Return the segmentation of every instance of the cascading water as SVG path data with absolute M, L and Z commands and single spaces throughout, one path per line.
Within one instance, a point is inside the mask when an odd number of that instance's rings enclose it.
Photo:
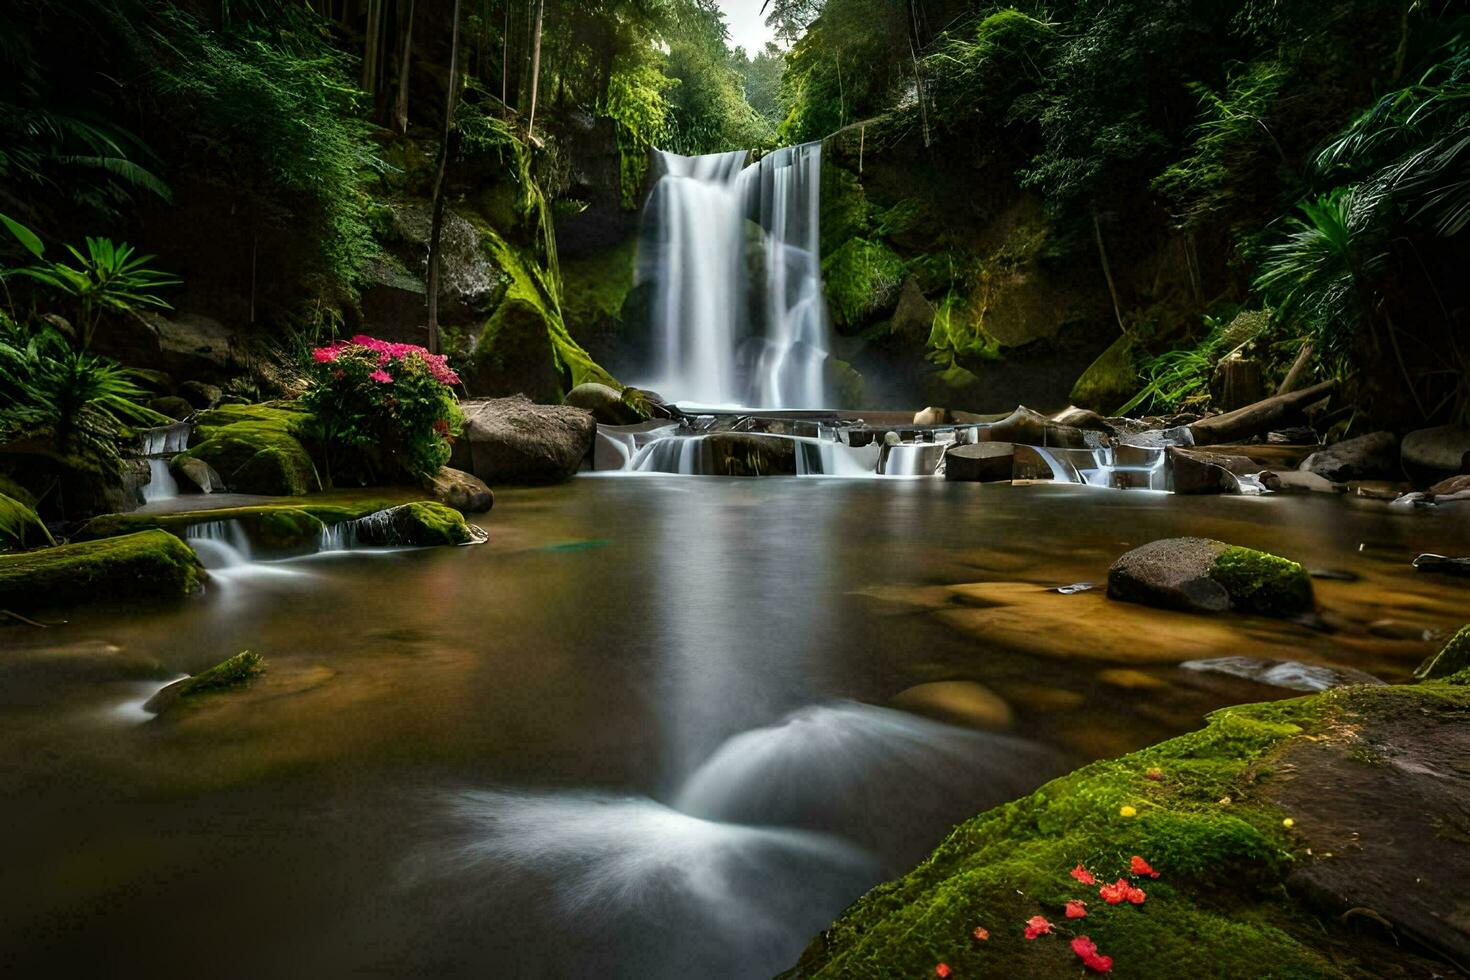
M 148 429 L 142 433 L 141 452 L 148 460 L 150 472 L 148 483 L 142 487 L 142 495 L 146 504 L 178 496 L 178 486 L 170 471 L 170 458 L 187 448 L 191 427 L 186 423 L 181 422 Z
M 820 273 L 819 232 L 820 142 L 775 150 L 749 166 L 745 151 L 690 157 L 658 152 L 661 175 L 646 205 L 639 248 L 638 283 L 651 286 L 655 366 L 646 384 L 673 401 L 783 408 L 816 408 L 828 404 L 824 375 L 830 344 Z

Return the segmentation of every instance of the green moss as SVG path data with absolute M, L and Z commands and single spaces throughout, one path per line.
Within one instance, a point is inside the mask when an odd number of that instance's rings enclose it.
M 625 298 L 633 286 L 636 239 L 632 237 L 611 249 L 574 259 L 563 260 L 560 264 L 562 280 L 562 319 L 573 329 L 603 318 L 619 319 Z
M 298 437 L 310 420 L 306 413 L 264 406 L 236 406 L 230 405 L 205 412 L 197 431 L 200 441 L 176 458 L 197 458 L 213 466 L 231 491 L 275 495 L 301 495 L 320 488 L 320 482 L 310 455 Z
M 1000 343 L 984 327 L 982 309 L 951 291 L 939 302 L 931 327 L 927 344 L 929 360 L 945 368 L 979 360 L 994 360 L 1000 357 Z
M 38 501 L 35 495 L 27 488 L 4 473 L 0 473 L 0 493 L 13 499 L 33 510 L 37 507 Z
M 846 242 L 823 261 L 825 286 L 833 318 L 838 327 L 847 331 L 860 327 L 885 310 L 891 309 L 902 283 L 904 268 L 902 260 L 886 245 L 855 237 Z
M 188 679 L 181 684 L 180 697 L 186 697 L 227 688 L 247 682 L 265 671 L 265 659 L 259 654 L 246 650 Z
M 1232 604 L 1238 610 L 1266 615 L 1291 615 L 1312 610 L 1314 603 L 1311 582 L 1307 571 L 1298 563 L 1263 552 L 1241 547 L 1231 547 L 1217 556 L 1209 576 L 1224 587 L 1230 596 Z
M 1120 335 L 1079 377 L 1070 394 L 1070 400 L 1075 405 L 1105 414 L 1114 412 L 1129 399 L 1138 388 L 1138 377 L 1132 344 L 1128 337 Z
M 309 498 L 303 503 L 279 503 L 156 514 L 145 513 L 109 514 L 90 519 L 75 535 L 80 540 L 95 540 L 148 529 L 161 529 L 183 538 L 191 525 L 216 521 L 239 521 L 251 543 L 264 551 L 278 555 L 307 552 L 314 548 L 325 525 L 353 520 L 395 506 L 396 502 L 390 495 L 378 494 L 337 494 Z
M 0 607 L 37 607 L 120 599 L 182 596 L 200 588 L 205 574 L 191 548 L 172 535 L 159 530 L 148 530 L 102 540 L 68 544 L 10 556 L 0 556 Z
M 54 545 L 55 541 L 32 507 L 12 497 L 0 492 L 0 551 L 15 550 L 42 545 Z
M 866 234 L 869 226 L 869 207 L 860 178 L 851 171 L 828 162 L 828 155 L 824 154 L 820 185 L 820 248 L 822 256 L 832 255 L 849 240 Z
M 809 947 L 791 975 L 834 977 L 932 976 L 935 963 L 948 962 L 957 976 L 1077 976 L 1081 967 L 1063 938 L 1024 941 L 1020 925 L 1037 913 L 1062 924 L 1064 903 L 1071 898 L 1089 900 L 1084 932 L 1115 960 L 1118 975 L 1299 977 L 1375 975 L 1334 948 L 1321 923 L 1294 904 L 1283 883 L 1298 859 L 1281 812 L 1263 800 L 1255 787 L 1270 776 L 1272 761 L 1291 740 L 1325 731 L 1366 709 L 1401 712 L 1426 695 L 1470 703 L 1470 693 L 1441 683 L 1409 688 L 1346 688 L 1295 700 L 1223 709 L 1210 715 L 1205 728 L 1115 760 L 1100 761 L 1047 784 L 1027 797 L 962 823 L 917 869 L 865 895 Z M 1145 904 L 1109 906 L 1067 875 L 1080 862 L 1105 881 L 1125 875 L 1133 854 L 1144 855 L 1162 877 L 1138 882 L 1148 895 Z M 990 930 L 989 942 L 969 939 L 976 925 Z
M 433 546 L 466 544 L 476 540 L 476 535 L 460 512 L 446 505 L 429 501 L 419 501 L 383 510 L 357 522 L 355 528 L 359 543 L 370 545 L 395 546 Z
M 1414 672 L 1414 677 L 1422 679 L 1452 678 L 1470 671 L 1470 625 L 1466 625 L 1455 634 L 1438 653 L 1429 658 Z

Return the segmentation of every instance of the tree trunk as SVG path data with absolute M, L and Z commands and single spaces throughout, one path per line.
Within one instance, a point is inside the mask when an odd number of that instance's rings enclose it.
M 541 45 L 544 11 L 544 0 L 536 0 L 536 10 L 532 41 L 531 79 L 530 86 L 530 102 L 527 132 L 529 138 L 533 138 L 538 93 Z
M 459 25 L 461 5 L 460 0 L 455 0 L 453 7 L 453 21 L 451 35 L 451 53 L 447 83 L 443 125 L 432 198 L 432 211 L 428 261 L 427 290 L 428 314 L 427 318 L 428 348 L 431 353 L 440 353 L 438 313 L 440 249 L 445 201 L 445 176 L 450 153 L 454 114 L 458 91 L 458 71 Z
M 508 89 L 509 46 L 510 32 L 510 18 L 511 0 L 504 0 L 505 7 L 504 14 L 504 25 L 502 37 L 502 88 L 501 101 L 504 108 L 509 108 Z
M 382 44 L 382 25 L 385 0 L 368 0 L 367 8 L 365 41 L 362 68 L 361 86 L 376 106 L 379 74 L 379 54 Z
M 1287 374 L 1276 391 L 1277 396 L 1288 393 L 1296 388 L 1308 368 L 1313 350 L 1313 344 L 1309 341 L 1303 343 Z
M 397 97 L 393 115 L 398 131 L 406 135 L 408 123 L 409 80 L 411 63 L 412 41 L 412 34 L 414 19 L 414 0 L 407 0 L 402 32 L 402 43 L 399 70 Z
M 1099 252 L 1102 267 L 1114 309 L 1117 322 L 1121 332 L 1126 334 L 1126 329 L 1122 315 L 1118 295 L 1105 248 L 1100 228 L 1100 223 L 1095 208 L 1092 213 L 1096 242 Z
M 1197 445 L 1215 445 L 1233 442 L 1270 431 L 1278 426 L 1290 416 L 1329 396 L 1335 387 L 1336 381 L 1328 380 L 1308 388 L 1270 397 L 1232 412 L 1202 419 L 1188 426 Z

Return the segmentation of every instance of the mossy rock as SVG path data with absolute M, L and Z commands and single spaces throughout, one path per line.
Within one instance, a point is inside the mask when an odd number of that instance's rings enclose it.
M 290 496 L 302 495 L 321 487 L 312 459 L 297 435 L 310 419 L 303 413 L 272 409 L 261 406 L 223 406 L 205 413 L 211 420 L 195 429 L 200 440 L 174 460 L 199 459 L 214 468 L 232 492 Z M 248 413 L 252 416 L 228 423 L 222 420 Z
M 238 521 L 254 546 L 277 557 L 308 553 L 314 550 L 326 525 L 351 521 L 394 506 L 393 501 L 382 495 L 362 495 L 328 501 L 277 503 L 157 514 L 147 513 L 107 514 L 89 520 L 75 535 L 80 540 L 95 540 L 148 529 L 162 529 L 183 539 L 192 525 L 221 521 Z
M 44 545 L 55 545 L 54 538 L 29 504 L 0 492 L 0 551 L 15 550 Z
M 63 545 L 10 556 L 0 556 L 0 606 L 22 608 L 63 605 L 104 600 L 181 597 L 201 588 L 206 574 L 191 548 L 173 535 L 160 530 L 147 530 L 111 538 Z
M 1288 875 L 1315 860 L 1268 790 L 1275 761 L 1340 729 L 1346 719 L 1414 719 L 1426 708 L 1461 710 L 1470 705 L 1470 692 L 1439 683 L 1410 687 L 1347 688 L 1289 701 L 1231 707 L 1210 714 L 1206 728 L 1113 760 L 1097 762 L 1041 787 L 1029 796 L 986 812 L 960 825 L 923 863 L 900 879 L 879 886 L 848 908 L 831 927 L 814 940 L 787 977 L 933 977 L 937 963 L 947 963 L 956 977 L 1078 977 L 1085 972 L 1065 936 L 1086 933 L 1114 962 L 1117 975 L 1161 977 L 1364 977 L 1413 975 L 1396 970 L 1405 960 L 1422 963 L 1390 942 L 1359 941 L 1337 919 L 1314 915 L 1286 886 Z M 1142 904 L 1109 905 L 1099 899 L 1099 885 L 1126 877 L 1147 894 Z M 1047 917 L 1059 933 L 1028 941 L 1022 937 L 1022 925 L 1034 914 Z M 1141 855 L 1160 877 L 1131 874 L 1131 856 Z M 1098 883 L 1086 887 L 1068 874 L 1079 863 L 1096 876 Z M 1086 918 L 1065 919 L 1065 902 L 1086 900 Z M 988 930 L 988 941 L 972 938 L 976 926 Z
M 1470 625 L 1465 625 L 1446 644 L 1442 650 L 1425 661 L 1414 673 L 1415 678 L 1430 679 L 1449 678 L 1470 670 Z
M 1139 384 L 1132 342 L 1125 336 L 1119 336 L 1079 377 L 1070 394 L 1072 404 L 1104 414 L 1111 414 L 1127 402 L 1137 390 Z
M 144 709 L 157 715 L 187 699 L 204 694 L 215 693 L 245 684 L 266 670 L 264 658 L 259 654 L 246 650 L 198 674 L 180 680 L 163 688 L 151 697 L 144 705 Z
M 1290 616 L 1309 611 L 1315 606 L 1309 573 L 1299 563 L 1264 552 L 1242 547 L 1230 547 L 1216 557 L 1209 577 L 1224 587 L 1234 608 L 1241 611 L 1273 616 Z
M 209 430 L 221 428 L 241 422 L 256 422 L 269 423 L 285 432 L 299 436 L 305 433 L 310 424 L 311 416 L 306 410 L 287 401 L 257 404 L 222 404 L 196 415 L 192 423 L 196 433 L 205 433 Z
M 855 237 L 846 242 L 822 262 L 826 293 L 835 324 L 845 332 L 850 332 L 891 312 L 897 303 L 904 276 L 904 266 L 900 257 L 884 244 Z
M 444 504 L 428 501 L 420 501 L 393 507 L 367 516 L 354 522 L 353 528 L 357 543 L 372 546 L 435 546 L 468 544 L 482 539 L 466 521 L 460 512 Z

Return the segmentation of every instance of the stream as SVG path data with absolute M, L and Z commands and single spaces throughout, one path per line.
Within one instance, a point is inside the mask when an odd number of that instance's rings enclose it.
M 171 608 L 83 608 L 50 629 L 7 628 L 0 678 L 0 791 L 7 802 L 0 971 L 10 975 L 107 975 L 125 961 L 155 976 L 766 976 L 785 968 L 848 901 L 920 860 L 954 823 L 1093 758 L 1113 756 L 1192 728 L 1218 706 L 1299 693 L 1223 671 L 1180 662 L 1224 653 L 1402 678 L 1436 645 L 1413 630 L 1441 631 L 1462 622 L 1466 584 L 1409 568 L 1419 551 L 1470 552 L 1470 522 L 1343 497 L 1182 497 L 1061 485 L 1003 486 L 930 481 L 586 475 L 555 488 L 500 490 L 483 547 L 328 552 L 216 578 L 204 596 Z M 1316 580 L 1326 623 L 1313 626 L 1237 617 L 1223 638 L 1163 612 L 1152 636 L 1121 628 L 1101 588 L 1064 594 L 1044 588 L 1105 580 L 1107 565 L 1130 546 L 1177 533 L 1213 536 L 1357 576 Z M 156 718 L 140 708 L 152 691 L 248 647 L 267 657 L 268 673 L 247 687 Z M 976 681 L 1005 703 L 1008 721 L 982 731 L 894 709 L 899 691 L 934 681 Z M 1270 677 L 1307 688 L 1332 670 L 1277 669 Z M 1017 606 L 997 605 L 994 589 L 1021 590 Z

